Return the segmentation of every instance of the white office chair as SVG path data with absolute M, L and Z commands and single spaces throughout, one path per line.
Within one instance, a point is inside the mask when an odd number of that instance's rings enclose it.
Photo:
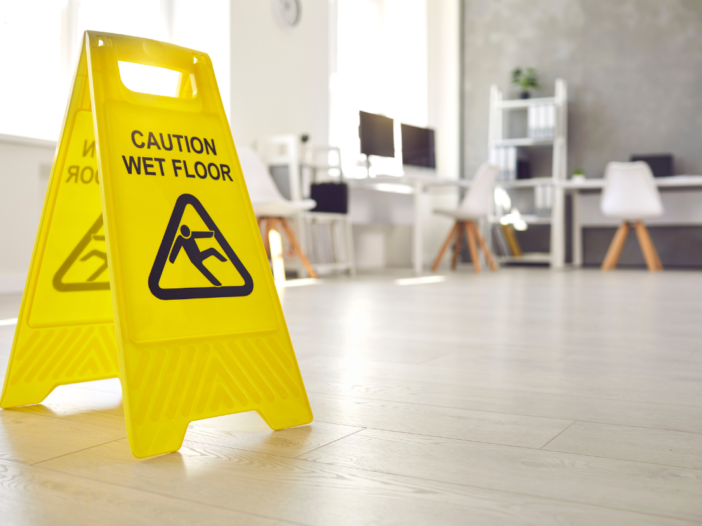
M 604 215 L 624 220 L 616 233 L 601 267 L 604 272 L 615 268 L 630 229 L 630 224 L 634 223 L 637 236 L 649 271 L 658 271 L 663 269 L 662 265 L 648 232 L 642 220 L 663 215 L 663 207 L 659 192 L 650 169 L 647 163 L 639 161 L 630 163 L 611 162 L 607 165 L 605 173 L 605 185 L 601 202 L 601 210 Z
M 467 237 L 472 260 L 475 272 L 480 272 L 480 265 L 476 243 L 476 238 L 484 253 L 490 267 L 494 271 L 498 270 L 488 247 L 478 229 L 477 222 L 480 218 L 491 214 L 494 201 L 494 189 L 496 180 L 500 169 L 495 165 L 485 162 L 478 169 L 468 192 L 457 209 L 436 209 L 435 213 L 451 217 L 457 220 L 441 248 L 432 267 L 432 272 L 436 272 L 441 261 L 453 238 L 455 238 L 455 245 L 452 263 L 452 269 L 456 268 L 460 250 L 462 237 L 464 230 Z
M 317 278 L 316 273 L 302 249 L 287 219 L 301 211 L 310 210 L 316 205 L 314 200 L 308 199 L 297 201 L 291 201 L 286 199 L 281 195 L 272 178 L 267 168 L 253 149 L 245 146 L 237 148 L 237 152 L 252 204 L 260 226 L 264 228 L 263 240 L 267 251 L 269 251 L 268 236 L 270 230 L 276 230 L 279 222 L 290 241 L 295 252 L 302 262 L 310 277 Z

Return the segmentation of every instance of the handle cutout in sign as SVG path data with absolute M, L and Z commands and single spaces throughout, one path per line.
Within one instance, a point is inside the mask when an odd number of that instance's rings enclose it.
M 118 61 L 121 81 L 126 87 L 132 91 L 149 94 L 172 97 L 178 97 L 180 80 L 182 73 L 170 69 L 128 62 Z

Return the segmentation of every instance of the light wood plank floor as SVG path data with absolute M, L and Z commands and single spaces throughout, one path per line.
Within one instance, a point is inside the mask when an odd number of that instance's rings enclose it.
M 126 439 L 118 380 L 60 387 L 41 405 L 0 412 L 0 525 L 224 524 L 387 525 L 430 524 L 641 525 L 702 523 L 702 325 L 699 320 L 702 272 L 586 271 L 553 272 L 543 269 L 502 269 L 493 275 L 461 269 L 440 283 L 399 286 L 394 280 L 408 274 L 391 273 L 328 279 L 317 285 L 284 289 L 280 294 L 315 415 L 314 424 L 272 433 L 256 414 L 248 413 L 192 423 L 181 452 L 145 460 L 132 458 Z M 0 379 L 4 373 L 15 327 L 0 327 Z M 0 318 L 16 317 L 20 297 L 0 296 Z

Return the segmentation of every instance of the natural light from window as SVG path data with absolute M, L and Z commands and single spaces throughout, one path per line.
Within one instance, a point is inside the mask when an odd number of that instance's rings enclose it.
M 0 1 L 0 56 L 6 73 L 0 86 L 0 134 L 57 141 L 85 29 L 143 37 L 168 42 L 206 52 L 212 60 L 225 110 L 229 114 L 230 98 L 229 0 L 123 0 L 118 2 L 109 0 L 34 0 L 30 2 Z M 129 88 L 138 91 L 175 96 L 178 73 L 168 70 L 159 71 L 134 64 L 120 63 L 120 73 Z
M 395 139 L 397 152 L 399 148 L 399 122 L 427 127 L 428 110 L 427 43 L 427 0 L 338 0 L 336 35 L 336 55 L 333 61 L 330 82 L 330 143 L 341 147 L 345 174 L 354 177 L 364 177 L 367 169 L 358 163 L 362 158 L 358 134 L 359 110 L 385 115 L 396 120 Z M 371 174 L 402 175 L 402 166 L 399 159 L 374 158 Z

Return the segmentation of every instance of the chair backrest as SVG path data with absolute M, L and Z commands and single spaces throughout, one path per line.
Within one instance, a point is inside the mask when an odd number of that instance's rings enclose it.
M 237 147 L 237 152 L 250 197 L 252 203 L 273 202 L 286 201 L 280 193 L 273 180 L 266 166 L 255 151 L 251 148 L 247 146 Z
M 498 166 L 485 162 L 478 169 L 468 192 L 464 198 L 460 206 L 460 210 L 475 217 L 479 217 L 488 215 L 492 212 L 494 203 L 494 188 L 499 172 Z
M 649 166 L 644 161 L 630 163 L 614 162 L 608 163 L 605 173 L 605 185 L 601 201 L 601 210 L 604 215 L 615 217 L 627 220 L 637 220 L 659 216 L 663 213 L 663 207 L 658 189 Z

